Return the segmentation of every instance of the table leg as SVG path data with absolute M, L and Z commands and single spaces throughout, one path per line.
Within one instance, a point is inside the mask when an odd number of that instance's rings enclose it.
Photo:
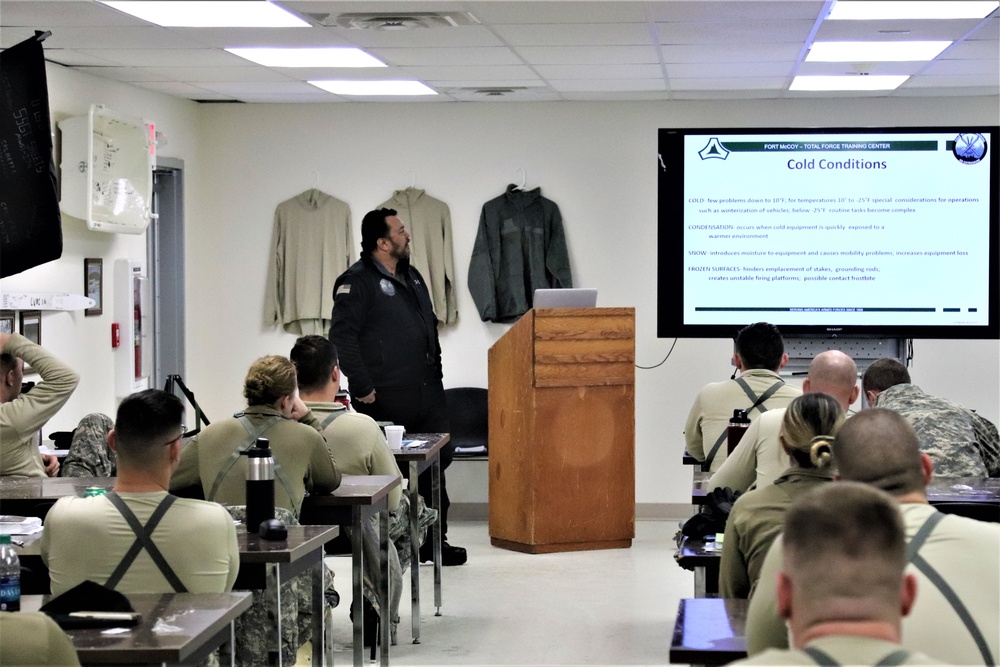
M 386 498 L 378 512 L 379 530 L 379 563 L 381 579 L 383 583 L 378 592 L 380 607 L 381 663 L 383 667 L 389 667 L 391 628 L 392 622 L 391 615 L 389 590 L 390 584 L 389 574 L 388 537 L 388 501 Z
M 353 621 L 353 655 L 355 667 L 362 667 L 364 663 L 363 630 L 363 573 L 362 526 L 361 509 L 355 506 L 352 510 L 352 529 L 350 535 L 352 547 L 352 573 L 353 595 L 352 605 Z
M 316 571 L 312 578 L 312 665 L 321 666 L 326 664 L 325 620 L 324 616 L 325 608 L 325 570 L 323 558 L 324 552 L 322 547 L 315 552 L 317 563 L 314 567 Z
M 694 567 L 695 583 L 695 589 L 694 594 L 695 598 L 702 598 L 706 597 L 706 569 L 703 565 Z
M 235 621 L 231 621 L 229 625 L 230 629 L 229 651 L 230 655 L 229 666 L 231 667 L 235 667 L 236 663 L 235 656 Z
M 276 595 L 277 640 L 277 660 L 278 667 L 283 667 L 283 655 L 282 646 L 283 642 L 282 625 L 282 606 L 281 602 L 282 570 L 280 564 L 275 565 Z
M 442 597 L 441 592 L 442 570 L 443 511 L 441 500 L 441 486 L 440 482 L 441 472 L 440 457 L 436 457 L 432 465 L 432 494 L 434 506 L 438 511 L 438 516 L 433 526 L 432 540 L 434 557 L 434 592 L 436 611 L 434 616 L 441 616 Z
M 411 632 L 414 644 L 420 644 L 420 612 L 419 561 L 418 500 L 418 462 L 409 462 L 408 467 L 408 486 L 407 493 L 410 503 L 409 510 L 410 544 L 411 594 Z

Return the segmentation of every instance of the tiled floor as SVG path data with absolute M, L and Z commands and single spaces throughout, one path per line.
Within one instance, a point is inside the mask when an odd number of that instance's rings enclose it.
M 677 566 L 673 557 L 677 521 L 640 521 L 636 523 L 636 537 L 630 549 L 528 555 L 491 547 L 486 522 L 452 522 L 448 540 L 469 550 L 469 562 L 464 566 L 444 568 L 442 617 L 433 616 L 433 573 L 430 565 L 421 565 L 422 611 L 422 644 L 410 643 L 409 578 L 406 574 L 398 645 L 391 649 L 392 666 L 426 665 L 668 665 L 669 640 L 679 599 L 693 596 L 693 575 Z M 334 613 L 335 660 L 337 665 L 351 665 L 349 637 L 350 570 L 347 558 L 334 558 L 331 562 L 337 574 L 337 587 L 344 599 Z

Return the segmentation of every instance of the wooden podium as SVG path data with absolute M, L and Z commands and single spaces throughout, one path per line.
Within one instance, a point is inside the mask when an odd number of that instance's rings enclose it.
M 489 351 L 489 527 L 492 545 L 528 553 L 536 553 L 629 547 L 634 536 L 635 505 L 634 406 L 635 315 L 633 308 L 563 308 L 529 310 Z

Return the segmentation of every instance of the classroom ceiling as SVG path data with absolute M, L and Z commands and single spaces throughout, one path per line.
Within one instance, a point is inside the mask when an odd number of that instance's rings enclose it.
M 80 71 L 182 98 L 215 103 L 343 102 L 358 101 L 532 101 L 732 99 L 887 96 L 894 97 L 1000 95 L 1000 10 L 983 19 L 935 20 L 823 21 L 834 0 L 675 0 L 658 2 L 546 0 L 392 1 L 272 0 L 310 22 L 312 28 L 163 28 L 89 0 L 2 0 L 0 11 L 0 47 L 7 48 L 43 29 L 53 33 L 44 43 L 48 60 Z M 946 40 L 955 42 L 931 62 L 844 63 L 803 62 L 813 41 L 864 41 L 869 40 Z M 256 65 L 222 49 L 250 46 L 300 47 L 357 46 L 390 65 L 378 69 L 272 68 Z M 788 91 L 792 78 L 801 74 L 908 75 L 909 79 L 893 92 L 819 93 Z M 308 79 L 416 79 L 440 94 L 426 97 L 344 97 L 313 87 Z M 365 20 L 342 15 L 389 12 L 416 20 L 397 22 L 410 29 L 371 29 L 340 26 L 365 24 Z M 450 15 L 452 22 L 419 15 L 427 12 Z

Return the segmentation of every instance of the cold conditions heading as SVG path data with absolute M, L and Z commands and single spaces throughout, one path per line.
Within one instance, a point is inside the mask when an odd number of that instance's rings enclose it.
M 888 168 L 886 161 L 876 161 L 852 159 L 834 161 L 823 159 L 818 159 L 818 165 L 816 159 L 790 159 L 787 163 L 787 168 L 791 170 L 811 170 L 817 168 L 823 170 L 880 170 Z

